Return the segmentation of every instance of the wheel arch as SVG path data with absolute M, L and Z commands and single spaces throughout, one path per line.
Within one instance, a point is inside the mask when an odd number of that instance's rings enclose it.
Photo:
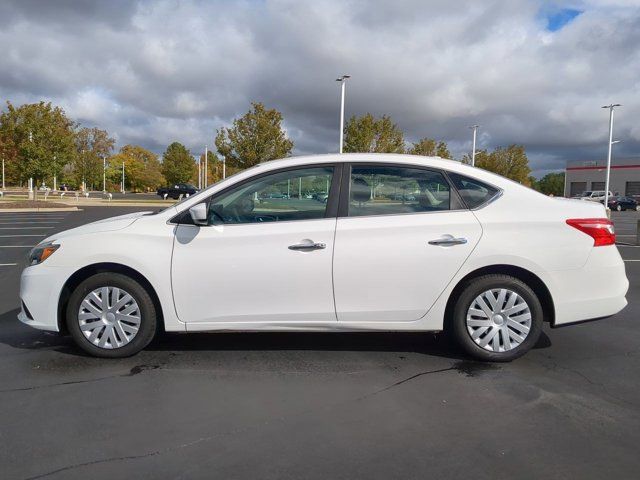
M 65 283 L 60 293 L 57 310 L 57 315 L 58 331 L 63 334 L 68 334 L 65 318 L 65 313 L 71 294 L 81 282 L 95 274 L 110 272 L 126 275 L 140 283 L 147 291 L 151 297 L 158 317 L 157 325 L 159 329 L 164 329 L 164 317 L 161 303 L 155 289 L 145 276 L 136 270 L 126 265 L 109 262 L 102 262 L 84 266 L 72 274 Z
M 527 284 L 537 295 L 542 305 L 543 311 L 543 320 L 553 326 L 555 322 L 555 307 L 553 298 L 548 288 L 542 280 L 536 275 L 530 271 L 524 268 L 512 265 L 502 264 L 496 264 L 482 267 L 471 272 L 464 276 L 456 285 L 450 294 L 446 304 L 444 322 L 444 329 L 447 330 L 448 325 L 452 318 L 456 300 L 462 291 L 470 281 L 481 276 L 489 274 L 502 274 L 511 276 L 520 280 Z

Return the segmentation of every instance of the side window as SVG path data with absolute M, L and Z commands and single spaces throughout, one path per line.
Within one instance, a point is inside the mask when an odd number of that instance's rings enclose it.
M 351 169 L 348 216 L 388 215 L 395 214 L 418 213 L 446 210 L 450 210 L 450 186 L 442 174 L 438 172 L 419 168 L 386 166 L 360 166 L 354 165 Z
M 316 219 L 324 218 L 327 207 L 334 167 L 312 167 L 269 174 L 250 181 L 210 199 L 209 204 L 209 224 L 239 224 Z
M 454 184 L 460 195 L 466 204 L 471 209 L 476 208 L 492 199 L 497 194 L 499 190 L 494 187 L 475 179 L 458 174 L 450 172 L 449 176 Z

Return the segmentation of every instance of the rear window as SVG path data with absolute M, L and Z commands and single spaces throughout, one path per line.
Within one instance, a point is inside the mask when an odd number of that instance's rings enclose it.
M 476 208 L 490 201 L 499 191 L 497 188 L 480 181 L 479 180 L 455 173 L 449 173 L 449 176 L 454 184 L 458 192 L 467 206 L 471 209 Z

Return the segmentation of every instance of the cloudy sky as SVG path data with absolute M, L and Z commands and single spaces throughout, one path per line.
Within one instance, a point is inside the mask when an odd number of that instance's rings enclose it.
M 134 142 L 161 153 L 170 141 L 181 141 L 198 154 L 205 144 L 212 145 L 215 131 L 246 111 L 251 101 L 260 101 L 283 112 L 288 135 L 295 141 L 297 154 L 337 151 L 339 90 L 335 77 L 345 73 L 353 75 L 347 86 L 346 114 L 390 114 L 412 142 L 424 136 L 447 140 L 455 157 L 471 150 L 470 124 L 480 123 L 479 148 L 517 143 L 526 145 L 535 175 L 564 167 L 566 159 L 593 159 L 605 157 L 609 114 L 599 106 L 614 102 L 625 105 L 616 112 L 615 136 L 623 141 L 615 147 L 615 156 L 640 156 L 640 0 L 610 0 L 539 1 L 529 0 L 417 0 L 357 1 L 347 0 L 147 1 L 3 0 L 0 4 L 0 98 L 17 104 L 45 100 L 61 106 L 82 125 L 106 128 L 121 145 Z

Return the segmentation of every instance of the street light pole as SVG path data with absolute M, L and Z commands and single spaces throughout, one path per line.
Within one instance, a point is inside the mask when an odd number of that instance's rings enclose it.
M 341 96 L 340 119 L 340 129 L 339 152 L 340 154 L 343 153 L 344 131 L 344 117 L 345 97 L 346 81 L 351 75 L 343 75 L 335 80 L 341 83 Z
M 122 165 L 122 178 L 121 193 L 124 194 L 125 192 L 125 164 L 123 160 Z
M 103 194 L 106 193 L 106 156 L 103 155 Z
M 476 145 L 477 131 L 479 127 L 479 125 L 474 125 L 469 127 L 473 130 L 473 140 L 471 166 L 475 166 Z
M 5 187 L 5 169 L 4 160 L 4 156 L 3 154 L 2 161 L 2 188 L 4 191 Z
M 207 188 L 208 182 L 208 145 L 205 145 L 205 160 L 204 167 L 205 171 L 204 176 L 204 188 Z
M 605 189 L 605 196 L 604 203 L 605 209 L 608 209 L 609 188 L 610 180 L 610 175 L 612 152 L 612 144 L 618 142 L 613 142 L 613 130 L 614 108 L 622 105 L 620 104 L 612 104 L 601 107 L 604 108 L 609 109 L 610 113 L 609 126 L 608 155 L 607 160 L 606 176 Z
M 223 179 L 227 178 L 226 177 L 226 158 L 223 154 L 222 158 L 223 168 Z

